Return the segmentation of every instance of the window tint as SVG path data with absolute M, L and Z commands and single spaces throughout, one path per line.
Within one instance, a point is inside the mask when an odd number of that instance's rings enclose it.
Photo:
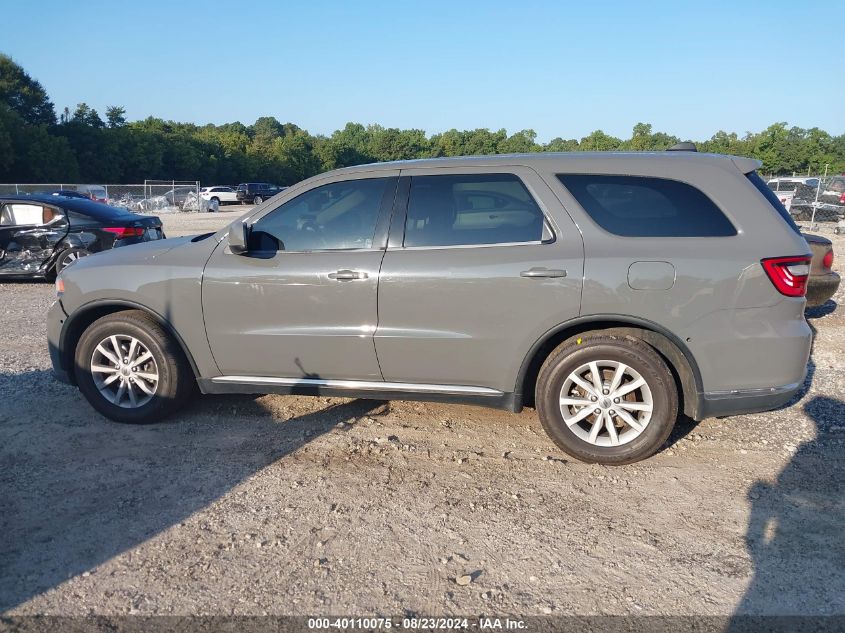
M 252 227 L 250 249 L 255 250 L 276 250 L 299 251 L 371 248 L 382 199 L 389 184 L 395 184 L 395 179 L 380 178 L 344 181 L 325 185 L 312 189 L 285 203 L 260 219 Z
M 673 180 L 647 177 L 607 175 L 580 175 L 558 175 L 559 179 L 596 223 L 606 230 L 617 235 L 636 237 L 703 237 L 736 235 L 736 229 L 725 216 L 707 196 L 693 186 Z
M 512 174 L 482 174 L 478 175 L 420 176 L 412 178 L 410 190 L 404 240 L 404 247 L 490 244 L 539 241 L 543 238 L 544 216 L 536 203 L 518 177 Z

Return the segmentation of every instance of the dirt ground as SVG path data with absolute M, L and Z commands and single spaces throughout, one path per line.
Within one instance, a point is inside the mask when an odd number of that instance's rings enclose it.
M 45 313 L 54 296 L 51 284 L 7 283 L 0 285 L 0 608 L 4 614 L 299 614 L 303 615 L 590 614 L 845 614 L 845 460 L 845 364 L 843 288 L 833 301 L 809 314 L 817 335 L 805 392 L 791 407 L 763 414 L 680 423 L 666 448 L 641 464 L 613 468 L 577 463 L 558 451 L 544 434 L 533 409 L 516 414 L 463 406 L 300 397 L 201 396 L 173 420 L 144 427 L 119 426 L 96 415 L 76 390 L 51 379 L 45 340 Z M 214 230 L 245 209 L 225 206 L 222 214 L 164 216 L 168 235 Z M 845 238 L 834 237 L 842 273 Z M 463 574 L 472 578 L 466 586 L 455 582 Z

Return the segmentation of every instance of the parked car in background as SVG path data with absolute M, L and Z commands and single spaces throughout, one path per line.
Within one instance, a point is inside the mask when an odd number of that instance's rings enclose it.
M 203 187 L 200 191 L 200 197 L 208 202 L 216 201 L 220 205 L 239 202 L 236 191 L 233 187 L 225 186 L 214 186 L 212 187 Z
M 767 181 L 767 185 L 775 192 L 783 205 L 789 212 L 792 201 L 801 187 L 815 189 L 819 182 L 819 178 L 813 177 L 776 177 Z
M 0 277 L 25 277 L 50 278 L 77 259 L 104 250 L 164 238 L 159 217 L 134 215 L 125 210 L 73 197 L 45 195 L 0 197 Z
M 664 445 L 680 413 L 695 420 L 772 409 L 786 404 L 803 385 L 813 334 L 803 315 L 811 249 L 772 191 L 756 173 L 760 160 L 673 150 L 665 153 L 536 154 L 405 161 L 345 168 L 305 180 L 217 233 L 148 244 L 79 261 L 61 274 L 56 286 L 61 294 L 47 316 L 49 348 L 56 377 L 77 385 L 96 411 L 121 423 L 155 422 L 185 403 L 197 387 L 205 393 L 271 393 L 463 402 L 517 411 L 533 403 L 549 436 L 564 451 L 584 461 L 618 465 L 644 459 Z
M 806 221 L 837 222 L 845 219 L 845 176 L 835 176 L 821 182 L 820 188 L 798 185 L 789 210 L 790 214 L 797 220 Z
M 282 191 L 287 187 L 280 187 L 271 183 L 243 183 L 238 186 L 236 194 L 237 200 L 243 204 L 259 204 Z
M 832 241 L 822 236 L 803 233 L 803 236 L 811 248 L 812 254 L 812 259 L 807 287 L 807 307 L 815 307 L 823 304 L 835 294 L 840 284 L 840 276 L 832 270 L 834 256 Z
M 104 203 L 108 203 L 108 194 L 106 188 L 101 185 L 83 185 L 76 185 L 76 191 L 85 195 L 93 201 Z
M 188 201 L 192 201 L 195 207 L 196 203 L 197 190 L 195 187 L 187 186 L 183 186 L 173 188 L 162 195 L 166 202 L 167 206 L 183 209 Z

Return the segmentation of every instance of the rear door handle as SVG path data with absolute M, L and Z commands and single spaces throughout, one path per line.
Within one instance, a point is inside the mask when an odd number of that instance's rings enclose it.
M 343 281 L 364 279 L 368 278 L 367 272 L 344 269 L 333 273 L 329 273 L 328 278 Z
M 521 277 L 532 278 L 559 278 L 566 277 L 568 271 L 560 269 L 551 269 L 539 267 L 535 267 L 528 270 L 522 271 L 520 274 Z

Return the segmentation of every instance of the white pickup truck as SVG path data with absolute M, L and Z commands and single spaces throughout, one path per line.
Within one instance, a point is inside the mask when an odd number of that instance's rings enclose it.
M 804 185 L 810 187 L 817 187 L 819 183 L 819 179 L 814 177 L 777 177 L 769 180 L 767 184 L 772 191 L 776 194 L 788 212 L 790 211 L 793 198 L 799 185 Z

